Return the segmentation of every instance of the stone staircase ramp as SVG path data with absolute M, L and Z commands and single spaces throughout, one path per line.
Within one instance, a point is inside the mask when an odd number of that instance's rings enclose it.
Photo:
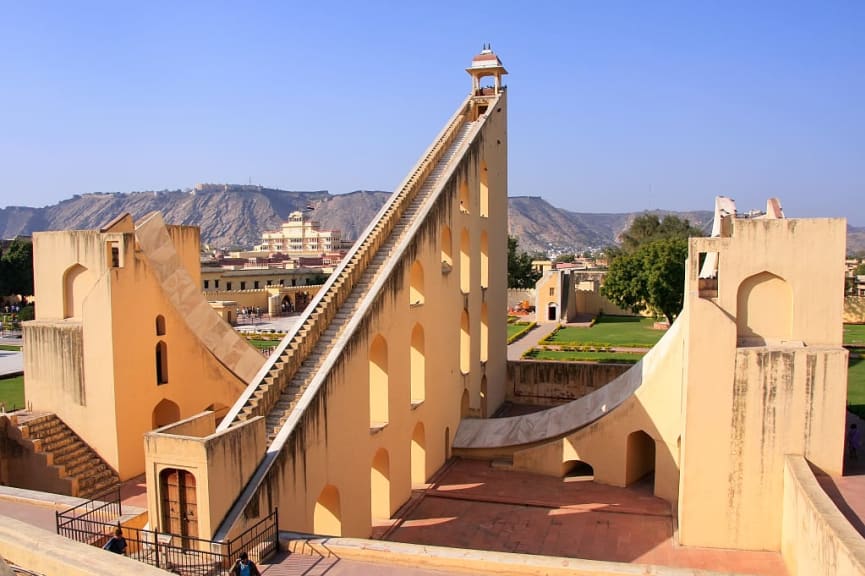
M 21 437 L 30 441 L 35 452 L 45 453 L 49 466 L 57 468 L 60 476 L 70 478 L 72 482 L 72 496 L 91 498 L 120 483 L 119 476 L 106 462 L 55 414 L 45 414 L 25 421 L 19 425 Z

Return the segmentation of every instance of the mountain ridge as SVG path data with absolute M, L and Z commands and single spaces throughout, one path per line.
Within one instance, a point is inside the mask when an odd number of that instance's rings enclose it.
M 200 226 L 202 243 L 221 248 L 250 246 L 259 243 L 263 231 L 278 229 L 291 212 L 299 210 L 326 229 L 340 229 L 344 238 L 355 239 L 361 234 L 389 196 L 390 192 L 361 190 L 335 195 L 325 190 L 292 191 L 248 185 L 204 184 L 193 189 L 132 192 L 97 192 L 77 195 L 46 207 L 8 206 L 0 209 L 0 238 L 9 238 L 44 230 L 96 229 L 126 211 L 137 219 L 154 210 L 161 211 L 167 223 Z M 513 196 L 508 198 L 509 234 L 516 236 L 522 251 L 552 254 L 598 248 L 613 244 L 636 216 L 644 213 L 671 214 L 688 219 L 691 224 L 709 232 L 713 211 L 646 210 L 617 213 L 582 213 L 555 207 L 540 196 Z M 848 226 L 848 252 L 865 250 L 865 228 Z

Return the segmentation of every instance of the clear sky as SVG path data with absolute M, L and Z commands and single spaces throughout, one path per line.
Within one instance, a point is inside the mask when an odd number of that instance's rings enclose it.
M 711 209 L 717 193 L 736 198 L 740 211 L 764 206 L 767 196 L 779 196 L 788 216 L 846 216 L 852 225 L 865 226 L 865 1 L 815 1 L 506 2 L 394 1 L 299 2 L 36 2 L 0 1 L 0 205 L 44 206 L 83 192 L 188 188 L 199 182 L 248 183 L 297 190 L 394 189 L 469 91 L 471 81 L 463 69 L 487 41 L 509 69 L 509 194 L 542 196 L 556 206 L 581 212 L 620 212 L 647 209 Z

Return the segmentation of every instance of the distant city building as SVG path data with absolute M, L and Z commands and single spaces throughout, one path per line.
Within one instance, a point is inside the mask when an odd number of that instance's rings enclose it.
M 308 256 L 335 253 L 350 248 L 351 242 L 342 239 L 340 230 L 321 230 L 319 222 L 305 219 L 303 213 L 298 210 L 290 214 L 288 219 L 277 231 L 267 231 L 262 234 L 262 243 L 255 247 L 254 251 Z

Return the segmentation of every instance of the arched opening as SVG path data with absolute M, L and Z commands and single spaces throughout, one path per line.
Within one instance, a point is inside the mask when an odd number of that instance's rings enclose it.
M 653 478 L 651 478 L 655 469 L 655 453 L 656 451 L 654 439 L 645 432 L 641 430 L 632 433 L 627 437 L 626 460 L 626 485 L 630 485 L 644 478 L 653 484 Z
M 451 454 L 450 434 L 449 427 L 445 427 L 444 434 L 444 458 L 446 461 L 450 458 Z
M 566 481 L 592 481 L 594 478 L 594 471 L 592 466 L 586 462 L 578 460 L 568 460 L 563 463 L 563 476 Z
M 157 385 L 168 384 L 168 358 L 167 345 L 163 340 L 156 343 L 155 354 L 156 376 Z
M 291 314 L 294 310 L 294 306 L 289 296 L 287 294 L 282 297 L 280 308 L 282 314 Z
M 481 389 L 480 393 L 481 405 L 481 418 L 488 418 L 487 397 L 487 377 L 485 373 L 481 379 Z
M 376 335 L 369 350 L 369 378 L 370 428 L 377 428 L 385 426 L 388 422 L 388 354 L 387 343 L 381 335 Z
M 159 428 L 166 425 L 171 424 L 180 420 L 180 407 L 174 402 L 167 399 L 163 399 L 155 406 L 152 415 L 152 425 L 153 429 Z
M 411 483 L 413 487 L 425 484 L 427 478 L 426 471 L 425 429 L 422 422 L 418 422 L 413 430 L 411 442 Z
M 467 180 L 463 179 L 459 185 L 459 198 L 460 212 L 464 214 L 470 213 L 470 203 L 469 188 Z
M 313 530 L 316 535 L 341 536 L 341 516 L 340 497 L 339 492 L 335 486 L 331 485 L 326 485 L 320 494 L 315 504 L 313 522 Z
M 768 272 L 762 272 L 747 278 L 740 284 L 737 294 L 737 337 L 740 345 L 759 345 L 791 338 L 793 309 L 792 290 L 786 280 Z
M 481 276 L 480 280 L 482 288 L 489 288 L 489 267 L 488 244 L 488 235 L 485 229 L 481 232 L 480 241 L 480 268 Z
M 461 233 L 460 252 L 460 288 L 462 293 L 467 294 L 470 292 L 471 284 L 471 269 L 470 246 L 470 239 L 468 230 L 463 228 Z
M 442 269 L 444 273 L 448 272 L 453 268 L 452 247 L 452 236 L 450 228 L 446 225 L 442 225 L 440 236 L 441 246 L 441 255 Z
M 83 303 L 86 293 L 89 288 L 91 283 L 89 270 L 79 264 L 75 264 L 66 270 L 63 277 L 63 283 L 64 287 L 63 292 L 63 318 L 77 318 L 81 317 L 83 310 Z
M 464 389 L 461 398 L 460 411 L 460 415 L 461 419 L 467 418 L 470 413 L 470 395 L 468 389 Z
M 155 320 L 156 330 L 156 336 L 164 336 L 166 333 L 165 319 L 163 315 L 157 315 Z
M 461 317 L 460 340 L 460 370 L 462 374 L 468 374 L 470 370 L 470 350 L 471 346 L 470 335 L 469 314 L 467 310 L 463 309 Z
M 550 321 L 556 321 L 558 318 L 557 309 L 557 305 L 554 303 L 550 303 L 548 306 L 548 315 L 547 319 Z
M 373 519 L 389 519 L 391 514 L 390 503 L 390 482 L 389 459 L 388 453 L 384 448 L 380 448 L 376 453 L 373 460 L 371 468 L 370 484 L 371 514 Z
M 483 302 L 481 308 L 480 333 L 480 361 L 485 363 L 488 359 L 488 350 L 489 346 L 488 339 L 488 307 L 486 302 Z
M 424 303 L 424 273 L 423 268 L 419 261 L 415 260 L 411 267 L 410 274 L 410 289 L 409 293 L 410 305 L 420 305 Z
M 488 169 L 485 161 L 481 161 L 479 177 L 480 182 L 479 189 L 480 211 L 480 216 L 484 218 L 489 217 L 489 202 L 488 179 Z
M 412 332 L 411 339 L 410 362 L 411 402 L 414 406 L 421 403 L 425 400 L 425 336 L 423 327 L 420 323 L 416 323 Z
M 161 509 L 161 531 L 182 536 L 182 545 L 189 546 L 189 538 L 198 538 L 196 481 L 195 476 L 189 471 L 180 469 L 166 468 L 161 471 L 159 476 Z

